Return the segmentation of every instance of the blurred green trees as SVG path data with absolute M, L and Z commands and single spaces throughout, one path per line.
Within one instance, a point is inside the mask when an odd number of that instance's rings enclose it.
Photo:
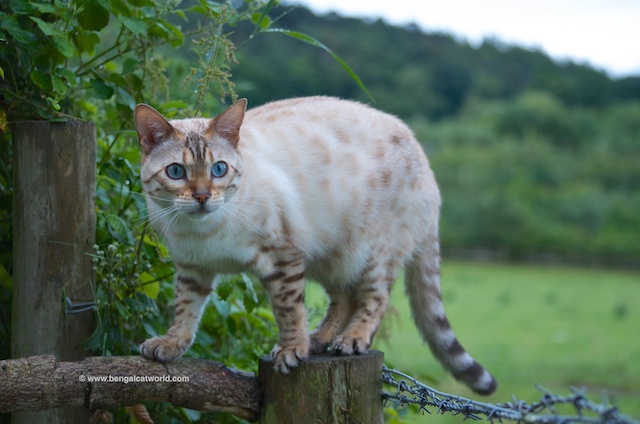
M 427 152 L 443 192 L 442 243 L 445 250 L 489 249 L 502 257 L 517 259 L 540 257 L 604 264 L 640 264 L 640 76 L 613 80 L 602 72 L 581 64 L 555 62 L 543 53 L 488 40 L 475 48 L 446 34 L 423 34 L 413 27 L 399 28 L 377 21 L 368 22 L 331 15 L 319 17 L 304 9 L 295 9 L 280 20 L 280 25 L 316 36 L 342 55 L 365 82 L 376 101 L 376 106 L 403 118 L 411 125 Z M 331 95 L 369 102 L 366 96 L 322 52 L 305 48 L 297 42 L 265 36 L 236 52 L 240 64 L 234 72 L 234 79 L 252 106 L 276 99 L 304 95 Z M 236 36 L 242 36 L 245 31 L 239 26 Z
M 442 242 L 446 249 L 484 248 L 500 252 L 511 258 L 526 258 L 537 254 L 559 254 L 558 260 L 604 263 L 636 263 L 640 255 L 640 165 L 640 133 L 630 121 L 627 127 L 617 120 L 638 111 L 639 103 L 619 105 L 601 110 L 566 107 L 546 92 L 525 92 L 514 99 L 469 104 L 458 117 L 435 123 L 417 119 L 412 121 L 416 133 L 425 144 L 443 192 Z

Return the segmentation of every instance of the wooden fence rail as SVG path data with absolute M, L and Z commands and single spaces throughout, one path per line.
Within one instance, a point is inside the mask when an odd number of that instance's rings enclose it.
M 150 361 L 138 356 L 116 357 L 92 357 L 74 362 L 58 362 L 53 355 L 42 355 L 26 358 L 0 361 L 0 413 L 20 411 L 40 411 L 55 408 L 83 408 L 88 411 L 119 406 L 131 406 L 146 401 L 169 402 L 175 406 L 207 412 L 217 411 L 230 413 L 249 421 L 259 421 L 264 424 L 287 423 L 383 423 L 383 417 L 381 396 L 383 356 L 382 352 L 372 351 L 366 355 L 346 357 L 314 356 L 288 375 L 282 375 L 275 372 L 270 358 L 261 358 L 259 375 L 233 370 L 213 361 L 194 359 L 184 359 L 168 364 Z

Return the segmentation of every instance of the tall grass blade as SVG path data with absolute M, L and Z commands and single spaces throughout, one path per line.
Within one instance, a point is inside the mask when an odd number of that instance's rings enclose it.
M 364 93 L 368 96 L 372 103 L 376 103 L 374 98 L 360 78 L 347 64 L 347 63 L 328 47 L 326 45 L 315 38 L 306 34 L 281 28 L 271 28 L 263 30 L 263 32 L 284 34 L 285 35 L 324 50 L 331 55 L 336 62 L 338 62 L 357 84 Z

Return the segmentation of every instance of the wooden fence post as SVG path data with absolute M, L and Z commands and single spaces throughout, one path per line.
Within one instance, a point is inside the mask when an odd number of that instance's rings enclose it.
M 377 424 L 383 423 L 383 409 L 381 396 L 382 382 L 383 352 L 371 351 L 365 355 L 337 357 L 324 355 L 312 356 L 288 375 L 281 375 L 273 370 L 273 361 L 269 358 L 261 358 L 259 365 L 259 378 L 264 394 L 260 418 L 260 424 L 292 423 Z
M 94 123 L 75 121 L 58 123 L 42 121 L 25 121 L 11 125 L 14 158 L 13 287 L 11 354 L 14 359 L 43 354 L 54 354 L 60 361 L 74 361 L 86 356 L 81 346 L 93 330 L 94 326 L 92 310 L 76 314 L 65 314 L 65 304 L 67 297 L 75 302 L 93 300 L 92 287 L 95 280 L 90 255 L 95 239 L 96 132 Z M 80 408 L 66 408 L 47 411 L 13 413 L 13 424 L 43 422 L 52 423 L 75 422 L 87 422 L 90 411 Z

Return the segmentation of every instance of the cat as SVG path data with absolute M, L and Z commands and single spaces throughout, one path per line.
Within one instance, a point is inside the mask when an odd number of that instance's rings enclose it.
M 441 203 L 439 190 L 425 154 L 409 128 L 395 117 L 358 102 L 326 97 L 308 97 L 273 102 L 247 111 L 247 99 L 240 99 L 213 119 L 167 120 L 150 106 L 142 104 L 135 108 L 135 123 L 141 147 L 141 176 L 151 222 L 164 238 L 176 267 L 175 320 L 166 334 L 146 340 L 139 349 L 144 357 L 168 363 L 182 356 L 192 343 L 199 321 L 217 275 L 249 271 L 260 277 L 270 298 L 280 337 L 272 352 L 275 370 L 286 374 L 312 353 L 328 352 L 338 355 L 366 354 L 385 311 L 391 289 L 402 266 L 405 270 L 405 285 L 415 324 L 437 358 L 453 376 L 480 394 L 491 394 L 497 387 L 496 379 L 468 354 L 455 337 L 444 311 L 441 295 L 438 223 Z M 324 319 L 312 333 L 308 334 L 304 297 L 306 277 L 320 282 L 331 300 Z

